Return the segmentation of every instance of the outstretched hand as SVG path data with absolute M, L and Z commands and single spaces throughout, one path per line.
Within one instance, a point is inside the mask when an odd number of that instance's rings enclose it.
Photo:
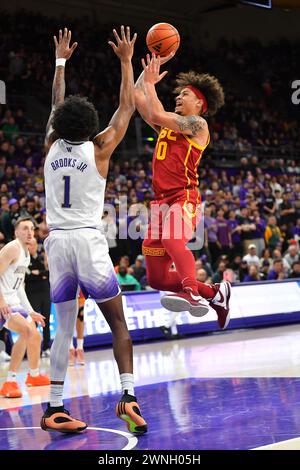
M 62 58 L 68 60 L 72 55 L 78 44 L 77 42 L 74 42 L 70 48 L 71 35 L 71 31 L 66 28 L 64 28 L 64 32 L 63 34 L 61 29 L 59 32 L 58 41 L 56 36 L 54 36 L 54 40 L 56 51 L 56 59 Z
M 113 31 L 117 44 L 117 46 L 113 41 L 108 41 L 108 43 L 112 48 L 121 61 L 131 60 L 133 55 L 134 49 L 134 45 L 138 34 L 134 33 L 132 40 L 130 37 L 130 28 L 128 25 L 126 28 L 126 35 L 124 26 L 121 26 L 121 39 L 115 29 Z
M 146 83 L 150 83 L 154 85 L 160 81 L 165 77 L 168 72 L 166 71 L 165 71 L 160 74 L 160 67 L 162 63 L 162 59 L 158 56 L 157 56 L 153 53 L 151 59 L 149 54 L 146 55 L 147 64 L 143 58 L 142 60 L 142 64 L 144 71 L 144 82 Z M 172 57 L 167 56 L 165 59 L 164 63 Z

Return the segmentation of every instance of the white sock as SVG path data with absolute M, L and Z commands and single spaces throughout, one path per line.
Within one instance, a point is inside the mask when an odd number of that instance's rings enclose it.
M 63 385 L 51 384 L 50 389 L 50 406 L 52 407 L 56 407 L 63 406 L 62 395 L 63 397 Z
M 84 339 L 77 339 L 77 349 L 79 349 L 83 350 L 83 345 Z
M 172 335 L 177 335 L 178 333 L 177 326 L 175 322 L 173 325 L 172 323 L 171 330 Z
M 12 382 L 17 382 L 16 377 L 16 372 L 10 371 L 8 371 L 7 377 L 7 381 Z
M 123 393 L 127 390 L 129 394 L 134 396 L 134 378 L 133 374 L 129 373 L 124 373 L 120 374 L 120 379 Z
M 72 337 L 70 344 L 70 350 L 74 349 L 73 339 Z
M 31 377 L 37 377 L 39 374 L 39 370 L 38 368 L 36 369 L 29 369 L 29 373 Z

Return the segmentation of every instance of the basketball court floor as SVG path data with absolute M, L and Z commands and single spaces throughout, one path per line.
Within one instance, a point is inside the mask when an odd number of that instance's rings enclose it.
M 124 422 L 115 417 L 115 406 L 120 396 L 119 375 L 110 349 L 103 349 L 86 352 L 86 366 L 69 367 L 65 390 L 65 405 L 73 415 L 86 421 L 89 425 L 88 429 L 80 435 L 68 435 L 44 432 L 38 427 L 43 407 L 48 400 L 49 387 L 27 388 L 24 384 L 26 376 L 26 361 L 18 378 L 24 394 L 21 399 L 0 399 L 0 450 L 32 449 L 65 450 L 97 450 L 146 449 L 150 450 L 175 449 L 185 450 L 228 449 L 236 450 L 251 449 L 300 449 L 300 325 L 294 325 L 259 329 L 230 331 L 172 341 L 165 341 L 134 345 L 135 361 L 136 394 L 144 416 L 148 422 L 149 430 L 145 436 L 134 437 L 128 432 Z M 8 365 L 0 363 L 0 379 L 4 380 Z M 49 359 L 42 359 L 42 370 L 49 372 Z

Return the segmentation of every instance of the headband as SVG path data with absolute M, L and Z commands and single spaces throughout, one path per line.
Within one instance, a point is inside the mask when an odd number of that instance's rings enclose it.
M 203 104 L 202 111 L 203 115 L 207 110 L 207 101 L 205 97 L 199 89 L 191 85 L 188 85 L 184 88 L 187 88 L 191 90 L 198 98 L 202 100 Z

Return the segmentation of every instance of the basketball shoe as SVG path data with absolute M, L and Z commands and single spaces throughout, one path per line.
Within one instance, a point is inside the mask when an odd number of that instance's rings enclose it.
M 40 423 L 41 427 L 44 431 L 56 431 L 64 433 L 79 433 L 86 429 L 87 425 L 86 423 L 71 417 L 69 411 L 62 406 L 58 407 L 50 407 L 50 403 L 48 406 L 42 418 Z
M 215 284 L 216 289 L 217 287 L 217 292 L 214 298 L 210 302 L 210 306 L 216 311 L 218 318 L 218 322 L 221 329 L 225 329 L 228 325 L 230 320 L 230 308 L 229 303 L 231 295 L 231 286 L 230 282 L 226 281 L 219 284 Z
M 123 420 L 127 423 L 127 427 L 129 431 L 135 434 L 143 434 L 147 432 L 147 423 L 143 418 L 141 414 L 140 409 L 135 396 L 129 395 L 126 390 L 116 407 L 116 413 L 119 418 Z
M 38 376 L 34 377 L 32 377 L 28 372 L 27 377 L 25 383 L 28 386 L 43 386 L 50 385 L 50 380 L 48 376 L 46 375 L 39 374 Z
M 22 393 L 18 383 L 15 381 L 7 381 L 5 382 L 4 382 L 1 389 L 0 390 L 0 395 L 6 398 L 18 398 L 22 397 Z
M 201 296 L 197 295 L 193 292 L 191 288 L 186 288 L 181 292 L 173 294 L 168 294 L 161 297 L 161 302 L 162 306 L 168 310 L 176 312 L 188 311 L 194 316 L 199 317 L 203 316 L 207 314 L 209 310 L 209 305 L 208 301 Z

